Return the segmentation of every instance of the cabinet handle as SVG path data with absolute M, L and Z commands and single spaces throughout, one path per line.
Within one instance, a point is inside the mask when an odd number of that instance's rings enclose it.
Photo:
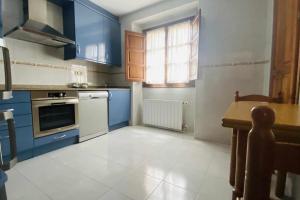
M 80 46 L 79 44 L 76 44 L 76 48 L 77 54 L 80 54 L 81 51 Z
M 111 92 L 109 90 L 108 95 L 108 100 L 111 101 L 112 97 L 113 96 Z
M 65 134 L 61 136 L 54 137 L 55 140 L 60 140 L 65 138 L 66 136 L 66 134 Z

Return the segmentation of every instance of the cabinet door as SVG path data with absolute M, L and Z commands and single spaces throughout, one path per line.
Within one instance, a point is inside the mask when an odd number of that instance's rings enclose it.
M 129 90 L 112 90 L 110 91 L 109 92 L 109 126 L 111 126 L 119 124 L 123 122 L 127 122 L 130 120 L 131 102 L 131 94 Z
M 143 34 L 134 32 L 126 31 L 125 34 L 125 63 L 126 79 L 129 81 L 143 82 L 145 79 L 145 71 L 146 67 L 145 58 L 146 55 L 145 50 L 146 52 L 145 43 L 145 37 Z
M 113 22 L 111 23 L 112 37 L 112 64 L 116 66 L 121 66 L 121 31 L 120 24 L 117 22 Z
M 27 150 L 29 150 L 33 148 L 33 131 L 32 126 L 30 126 L 26 127 L 16 128 L 16 135 L 17 149 L 17 153 L 19 154 Z M 3 156 L 9 156 L 10 152 L 10 146 L 8 134 L 8 130 L 2 130 L 4 131 L 0 131 L 0 139 L 2 152 Z
M 103 24 L 104 28 L 103 34 L 105 47 L 104 48 L 105 53 L 104 63 L 109 64 L 111 64 L 111 57 L 112 53 L 111 50 L 112 44 L 112 40 L 111 33 L 112 35 L 111 26 L 111 20 L 109 18 L 105 17 L 102 19 L 104 20 Z
M 97 62 L 98 60 L 98 43 L 102 40 L 98 37 L 101 35 L 101 29 L 102 19 L 98 13 L 94 11 L 82 4 L 76 1 L 75 2 L 75 12 L 76 42 L 76 46 L 77 50 L 76 55 L 79 58 Z
M 295 103 L 298 97 L 297 80 L 298 65 L 297 58 L 298 60 L 299 44 L 299 22 L 298 18 L 299 14 L 299 0 L 275 0 L 274 2 L 275 6 L 274 11 L 274 25 L 273 44 L 272 67 L 271 72 L 270 89 L 270 93 L 273 97 L 277 97 L 279 92 L 282 92 L 283 97 L 285 102 L 290 102 Z

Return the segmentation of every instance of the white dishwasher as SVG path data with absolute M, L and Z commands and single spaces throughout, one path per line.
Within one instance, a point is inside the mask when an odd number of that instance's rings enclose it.
M 79 140 L 80 142 L 99 136 L 108 133 L 108 108 L 107 104 L 108 92 L 106 91 L 91 91 L 87 92 L 85 91 L 83 92 L 79 92 L 79 117 L 80 135 Z

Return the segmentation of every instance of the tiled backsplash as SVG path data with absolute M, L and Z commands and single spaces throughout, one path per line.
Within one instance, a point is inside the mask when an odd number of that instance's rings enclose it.
M 101 86 L 106 84 L 111 81 L 110 69 L 111 67 L 103 65 L 85 61 L 75 60 L 71 60 L 65 61 L 63 58 L 63 48 L 56 49 L 52 47 L 48 47 L 23 41 L 7 38 L 5 38 L 8 47 L 10 51 L 11 58 L 12 64 L 12 76 L 14 84 L 19 84 L 52 85 L 67 85 L 69 82 L 69 73 L 68 69 L 73 65 L 78 65 L 87 66 L 88 76 L 88 82 L 96 86 L 100 85 Z M 1 66 L 0 72 L 0 82 L 3 83 L 4 81 L 3 69 Z M 3 65 L 3 61 L 0 64 Z

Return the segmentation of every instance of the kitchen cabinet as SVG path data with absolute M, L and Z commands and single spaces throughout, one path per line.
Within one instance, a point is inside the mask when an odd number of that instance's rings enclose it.
M 37 156 L 54 150 L 71 145 L 77 143 L 78 143 L 79 131 L 79 129 L 72 129 L 74 130 L 70 130 L 54 134 L 38 138 L 37 137 L 34 141 L 34 145 L 33 156 Z
M 270 81 L 270 96 L 277 97 L 279 93 L 282 93 L 282 96 L 285 103 L 298 103 L 299 99 L 299 54 L 300 51 L 299 46 L 299 34 L 300 22 L 299 18 L 300 8 L 300 0 L 275 0 L 274 3 L 273 43 L 272 64 L 271 68 Z
M 125 76 L 128 81 L 143 82 L 145 79 L 146 65 L 145 60 L 146 62 L 145 56 L 146 58 L 146 44 L 145 39 L 146 39 L 144 34 L 134 32 L 126 31 L 125 34 Z
M 128 126 L 130 120 L 131 114 L 131 91 L 126 89 L 123 89 L 119 90 L 109 90 L 109 96 L 108 100 L 109 108 L 109 131 L 126 126 Z
M 10 109 L 14 109 L 15 129 L 16 133 L 17 151 L 17 155 L 19 160 L 24 160 L 32 157 L 33 141 L 33 135 L 32 118 L 31 109 L 30 92 L 17 91 L 19 92 L 13 92 L 14 98 L 9 100 L 4 100 L 0 101 L 0 110 Z M 5 160 L 9 160 L 10 150 L 10 145 L 9 141 L 8 128 L 6 122 L 0 122 L 0 139 L 3 158 Z
M 121 33 L 120 24 L 117 17 L 111 14 L 110 13 L 86 0 L 75 0 L 73 1 L 66 2 L 61 6 L 63 7 L 64 29 L 64 34 L 76 42 L 76 45 L 69 45 L 65 47 L 65 59 L 80 59 L 105 64 L 117 66 L 121 66 Z
M 24 160 L 32 157 L 33 138 L 32 137 L 32 126 L 27 126 L 23 127 L 17 127 L 15 128 L 16 134 L 17 148 L 17 152 L 18 160 Z M 1 148 L 4 161 L 5 160 L 9 160 L 10 150 L 10 145 L 9 141 L 8 130 L 2 130 L 0 132 Z

